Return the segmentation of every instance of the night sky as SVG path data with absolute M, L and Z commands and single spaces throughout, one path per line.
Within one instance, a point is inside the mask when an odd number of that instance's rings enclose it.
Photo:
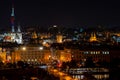
M 76 0 L 65 0 L 67 1 L 56 0 L 52 1 L 54 0 L 14 0 L 15 14 L 15 24 L 20 23 L 22 27 L 30 26 L 34 26 L 36 25 L 40 26 L 47 27 L 51 25 L 66 26 L 66 27 L 73 26 L 99 26 L 97 25 L 109 26 L 120 25 L 120 8 L 119 3 L 114 1 L 115 2 L 101 1 L 97 1 L 99 0 L 94 1 L 90 0 L 86 1 L 82 0 L 74 1 Z M 10 27 L 10 17 L 12 4 L 12 0 L 0 0 L 0 28 L 5 28 Z

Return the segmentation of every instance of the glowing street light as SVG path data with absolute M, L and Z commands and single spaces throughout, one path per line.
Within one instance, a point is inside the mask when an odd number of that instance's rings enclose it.
M 40 50 L 43 50 L 43 47 L 39 47 Z
M 26 49 L 26 47 L 21 48 L 25 51 Z

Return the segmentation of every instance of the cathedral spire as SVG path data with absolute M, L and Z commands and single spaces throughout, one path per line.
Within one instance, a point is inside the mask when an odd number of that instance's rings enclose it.
M 12 1 L 12 5 L 11 16 L 11 22 L 12 32 L 15 32 L 14 25 L 14 19 L 15 21 L 14 14 L 14 6 Z

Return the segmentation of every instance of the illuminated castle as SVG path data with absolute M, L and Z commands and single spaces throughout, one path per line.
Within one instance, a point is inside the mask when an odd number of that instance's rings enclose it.
M 56 37 L 57 41 L 57 43 L 62 43 L 63 36 L 60 34 L 59 33 Z
M 95 33 L 91 33 L 90 42 L 97 41 L 97 39 Z
M 33 38 L 31 39 L 37 39 L 38 37 L 36 32 L 35 31 L 33 32 L 31 37 Z
M 15 33 L 15 28 L 14 19 L 15 21 L 14 14 L 14 6 L 12 6 L 11 18 L 10 23 L 11 21 L 11 28 L 12 28 L 11 32 L 7 33 L 4 34 L 4 36 L 3 41 L 6 42 L 17 42 L 18 44 L 22 44 L 23 43 L 22 38 L 22 34 L 20 29 L 20 25 L 18 25 L 18 29 Z

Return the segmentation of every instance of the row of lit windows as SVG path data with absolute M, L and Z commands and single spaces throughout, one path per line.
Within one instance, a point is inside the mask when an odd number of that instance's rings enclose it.
M 38 59 L 22 59 L 22 61 L 29 61 L 27 62 L 32 61 L 38 61 Z
M 103 52 L 97 51 L 86 51 L 82 53 L 87 54 L 109 54 L 109 51 L 101 51 Z
M 110 56 L 100 55 L 102 56 L 96 55 L 90 57 L 97 58 L 105 58 Z M 81 58 L 85 57 L 85 58 L 89 57 L 89 55 L 87 56 L 76 56 L 73 58 Z
M 109 54 L 109 51 L 103 51 L 102 54 Z

